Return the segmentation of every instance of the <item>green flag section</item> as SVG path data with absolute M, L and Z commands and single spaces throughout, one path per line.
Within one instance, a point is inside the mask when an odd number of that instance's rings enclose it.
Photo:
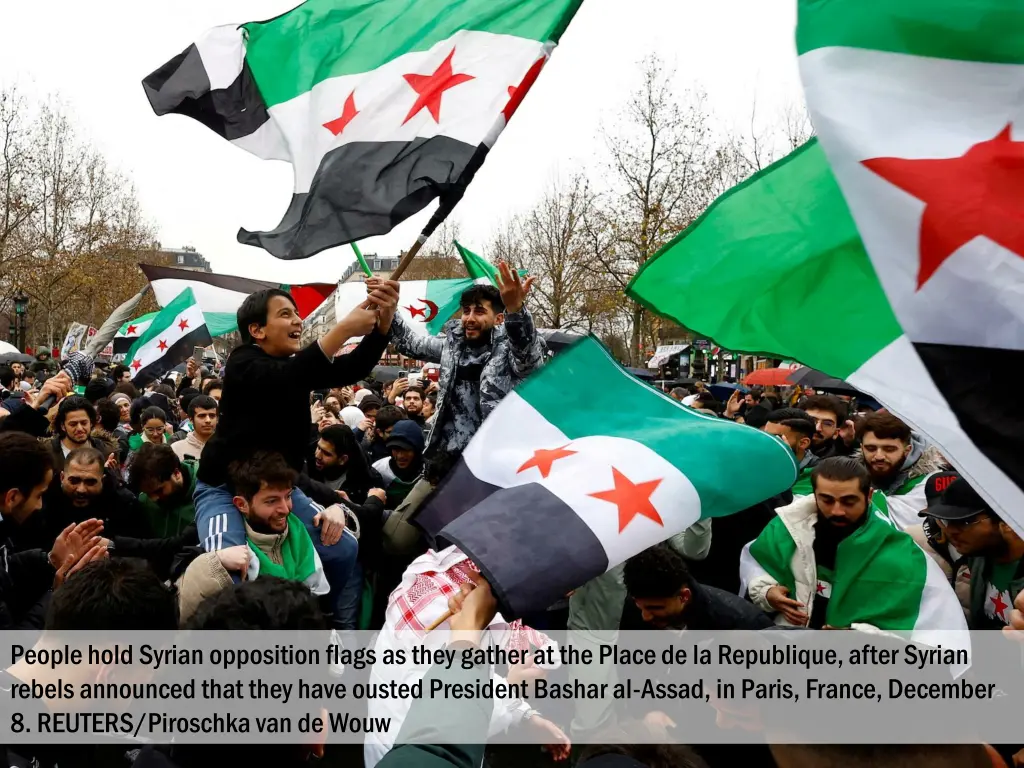
M 839 188 L 817 139 L 812 141 L 723 195 L 694 223 L 646 264 L 628 287 L 629 296 L 727 349 L 791 359 L 846 380 L 861 364 L 900 337 L 902 331 L 883 292 Z M 838 309 L 836 297 L 856 297 Z
M 500 598 L 506 617 L 548 607 L 561 596 L 642 550 L 679 533 L 700 519 L 734 513 L 790 487 L 796 477 L 796 462 L 790 450 L 777 439 L 755 429 L 699 414 L 636 380 L 617 364 L 595 338 L 587 337 L 553 359 L 506 397 L 485 421 L 456 466 L 417 519 L 429 533 L 458 546 L 481 568 Z M 587 380 L 589 397 L 567 402 L 565 392 Z M 747 468 L 743 483 L 735 483 L 737 461 Z
M 790 597 L 803 604 L 812 624 L 846 628 L 868 625 L 880 630 L 912 633 L 912 640 L 928 642 L 930 632 L 938 632 L 944 646 L 957 636 L 949 630 L 967 630 L 963 612 L 956 595 L 940 569 L 907 534 L 897 529 L 882 513 L 869 507 L 862 524 L 838 545 L 833 568 L 816 565 L 813 544 L 817 529 L 826 524 L 819 521 L 815 499 L 804 497 L 778 510 L 778 515 L 742 553 L 740 567 L 744 593 L 764 609 L 772 610 L 764 595 L 775 583 L 787 587 Z M 816 594 L 828 598 L 824 617 L 814 616 Z M 777 623 L 787 625 L 786 619 L 779 613 Z M 963 640 L 970 646 L 966 631 Z
M 466 248 L 457 241 L 455 241 L 455 245 L 462 259 L 470 277 L 476 280 L 484 281 L 497 286 L 498 274 L 498 270 L 492 264 L 482 257 L 474 253 Z
M 178 113 L 194 118 L 235 144 L 263 158 L 291 162 L 295 176 L 292 202 L 275 231 L 238 233 L 240 242 L 261 246 L 280 259 L 306 258 L 324 249 L 386 232 L 439 196 L 449 207 L 459 198 L 540 73 L 583 0 L 308 0 L 269 21 L 216 27 L 142 81 L 156 114 Z
M 132 371 L 132 381 L 138 386 L 143 386 L 162 376 L 193 355 L 194 347 L 211 345 L 212 340 L 205 318 L 191 289 L 186 289 L 163 308 L 152 320 L 148 328 L 135 343 L 126 357 L 126 363 Z
M 880 399 L 929 435 L 989 502 L 1024 534 L 1024 412 L 999 391 L 1009 372 L 1024 370 L 1024 155 L 1024 119 L 1020 95 L 1024 86 L 1024 5 L 1002 0 L 891 0 L 800 0 L 798 18 L 799 65 L 808 108 L 825 154 L 886 299 L 902 329 L 901 339 L 857 370 L 855 378 L 906 390 L 907 399 L 876 392 Z

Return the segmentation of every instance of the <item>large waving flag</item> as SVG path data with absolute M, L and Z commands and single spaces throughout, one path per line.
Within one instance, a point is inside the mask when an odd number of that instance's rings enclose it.
M 636 380 L 619 366 L 593 337 L 587 337 L 557 357 L 507 396 L 485 421 L 455 467 L 416 519 L 429 533 L 458 546 L 478 565 L 496 592 L 506 617 L 546 608 L 568 592 L 645 549 L 680 532 L 701 519 L 734 513 L 790 487 L 797 476 L 794 454 L 779 440 L 752 428 L 700 414 Z M 585 379 L 593 396 L 568 404 L 564 393 Z M 738 463 L 744 467 L 743 483 L 735 482 Z
M 159 306 L 165 307 L 187 289 L 192 290 L 195 299 L 205 316 L 212 337 L 218 337 L 237 330 L 236 312 L 246 297 L 253 292 L 269 288 L 279 288 L 287 291 L 295 302 L 300 316 L 305 319 L 335 290 L 335 284 L 319 283 L 291 285 L 255 280 L 241 277 L 174 268 L 140 264 L 140 268 L 149 280 Z
M 191 289 L 187 288 L 156 315 L 147 329 L 133 346 L 126 357 L 126 364 L 132 369 L 132 381 L 138 386 L 143 386 L 162 376 L 193 355 L 194 346 L 209 346 L 213 342 L 205 318 Z
M 984 236 L 967 241 L 919 286 L 921 248 L 940 219 L 925 226 L 926 206 L 900 190 L 879 189 L 868 166 L 848 163 L 848 171 L 872 192 L 858 201 L 867 229 L 855 220 L 820 144 L 815 139 L 722 196 L 690 227 L 646 264 L 626 291 L 633 299 L 729 349 L 791 359 L 845 380 L 871 395 L 930 439 L 1007 521 L 1024 535 L 1024 423 L 995 383 L 1020 364 L 1024 338 L 1019 297 L 1024 290 L 1024 268 L 1014 268 L 1021 257 Z M 885 75 L 898 81 L 905 65 L 914 69 L 916 58 L 897 55 Z M 939 132 L 967 130 L 972 121 L 952 121 L 930 127 Z M 979 216 L 996 201 L 975 191 L 972 204 Z M 1024 229 L 1024 220 L 1004 211 L 1006 221 Z M 963 195 L 971 193 L 966 175 L 957 182 Z M 889 93 L 874 82 L 864 92 Z M 1011 156 L 996 164 L 1015 168 Z M 931 80 L 919 82 L 921 88 L 937 86 Z M 873 131 L 858 122 L 865 136 Z M 893 125 L 885 133 L 900 134 Z
M 294 166 L 294 196 L 279 226 L 271 232 L 239 232 L 239 242 L 261 246 L 280 259 L 306 258 L 324 249 L 386 232 L 439 196 L 450 205 L 458 199 L 539 74 L 582 0 L 309 0 L 269 21 L 216 27 L 142 81 L 152 106 L 158 116 L 174 112 L 195 118 L 231 142 L 265 159 L 287 160 Z

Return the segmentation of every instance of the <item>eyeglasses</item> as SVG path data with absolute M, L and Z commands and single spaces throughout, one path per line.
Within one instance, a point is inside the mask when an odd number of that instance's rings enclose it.
M 836 422 L 832 420 L 826 419 L 814 419 L 816 425 L 823 427 L 829 428 L 833 428 L 836 426 Z
M 936 521 L 941 528 L 947 528 L 951 527 L 960 528 L 965 528 L 976 524 L 988 518 L 988 516 L 980 511 L 970 518 L 955 520 L 950 520 L 936 519 Z

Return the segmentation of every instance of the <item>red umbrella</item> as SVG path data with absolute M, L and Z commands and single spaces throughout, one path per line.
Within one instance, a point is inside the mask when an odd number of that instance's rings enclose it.
M 767 368 L 753 371 L 745 377 L 744 384 L 748 386 L 785 386 L 791 383 L 789 377 L 799 369 L 789 368 Z

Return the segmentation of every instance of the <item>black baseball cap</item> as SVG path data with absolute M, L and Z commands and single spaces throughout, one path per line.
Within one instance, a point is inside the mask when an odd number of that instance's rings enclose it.
M 958 472 L 952 471 L 945 471 L 936 473 L 928 477 L 925 481 L 925 493 L 927 501 L 927 505 L 930 507 L 938 503 L 942 494 L 953 482 L 961 477 Z
M 983 512 L 991 512 L 989 505 L 973 488 L 964 478 L 957 476 L 950 482 L 946 480 L 947 485 L 936 499 L 929 495 L 927 486 L 926 493 L 929 500 L 928 509 L 919 515 L 950 521 L 959 521 L 966 520 Z M 938 475 L 926 481 L 931 485 Z M 942 475 L 948 475 L 956 473 L 938 473 Z M 937 485 L 942 486 L 944 482 L 940 480 Z

